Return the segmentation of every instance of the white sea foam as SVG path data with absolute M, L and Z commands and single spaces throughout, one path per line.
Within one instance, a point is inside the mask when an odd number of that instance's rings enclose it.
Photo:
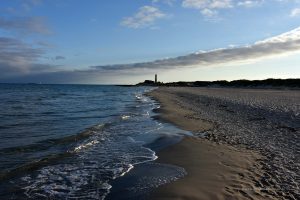
M 122 115 L 121 118 L 122 120 L 126 120 L 130 118 L 130 116 L 128 115 Z
M 92 146 L 99 143 L 99 141 L 98 140 L 94 140 L 85 144 L 82 144 L 77 147 L 75 147 L 74 151 L 77 152 L 81 150 Z
M 129 164 L 129 166 L 127 170 L 123 172 L 120 176 L 121 177 L 128 173 L 128 172 L 134 168 L 135 167 L 131 164 Z
M 141 93 L 142 94 L 136 94 L 135 96 L 137 100 L 144 102 L 149 102 L 150 99 Z

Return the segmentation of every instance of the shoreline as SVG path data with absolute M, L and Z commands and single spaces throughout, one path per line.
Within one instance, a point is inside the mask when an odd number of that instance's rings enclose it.
M 258 183 L 265 172 L 261 163 L 265 158 L 257 151 L 251 150 L 241 147 L 232 146 L 225 143 L 212 137 L 208 139 L 204 137 L 206 133 L 216 128 L 217 124 L 205 118 L 193 110 L 186 107 L 181 98 L 182 91 L 171 91 L 167 88 L 163 89 L 159 88 L 148 93 L 147 95 L 159 102 L 161 107 L 155 111 L 159 113 L 156 119 L 165 121 L 175 125 L 182 129 L 193 132 L 195 137 L 184 137 L 182 141 L 163 150 L 158 153 L 158 159 L 154 162 L 171 164 L 182 167 L 187 170 L 187 175 L 179 180 L 161 186 L 154 190 L 150 195 L 150 199 L 250 199 L 278 199 L 272 194 L 274 187 L 266 188 Z M 271 190 L 266 193 L 265 190 Z
M 255 182 L 251 178 L 257 179 L 262 172 L 261 167 L 257 162 L 262 157 L 257 153 L 252 151 L 248 151 L 244 149 L 238 149 L 225 145 L 218 144 L 194 137 L 185 137 L 182 141 L 158 153 L 158 159 L 154 162 L 171 164 L 177 166 L 183 167 L 187 171 L 187 175 L 180 179 L 165 185 L 159 187 L 150 194 L 150 199 L 247 199 L 251 198 L 256 199 L 273 199 L 269 196 L 267 197 L 261 194 L 260 190 L 255 186 Z

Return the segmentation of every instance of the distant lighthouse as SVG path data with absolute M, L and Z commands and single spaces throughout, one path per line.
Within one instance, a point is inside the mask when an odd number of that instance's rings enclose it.
M 157 74 L 155 74 L 155 84 L 157 84 Z

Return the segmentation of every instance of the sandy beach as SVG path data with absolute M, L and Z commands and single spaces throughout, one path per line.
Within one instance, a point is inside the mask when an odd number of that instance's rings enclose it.
M 172 123 L 181 128 L 193 132 L 195 137 L 186 137 L 179 143 L 159 152 L 157 162 L 171 164 L 185 168 L 187 172 L 186 177 L 160 187 L 151 194 L 151 199 L 295 199 L 299 198 L 299 144 L 295 141 L 299 141 L 299 115 L 298 117 L 300 95 L 298 91 L 237 89 L 176 88 L 161 87 L 148 94 L 160 103 L 161 107 L 156 111 L 160 113 L 156 118 Z

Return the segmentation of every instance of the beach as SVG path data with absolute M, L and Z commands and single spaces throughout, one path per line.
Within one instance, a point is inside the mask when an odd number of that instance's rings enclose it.
M 187 171 L 187 175 L 183 178 L 157 188 L 151 195 L 151 199 L 300 199 L 299 180 L 299 137 L 299 112 L 300 92 L 296 90 L 246 89 L 200 88 L 161 87 L 147 94 L 161 103 L 161 107 L 155 111 L 159 113 L 156 119 L 172 123 L 183 129 L 193 132 L 193 137 L 187 136 L 180 142 L 163 150 L 158 153 L 158 163 L 166 163 L 182 167 Z
M 0 119 L 0 196 L 4 199 L 119 199 L 276 199 L 299 199 L 299 156 L 300 94 L 298 90 L 250 89 L 171 87 L 133 87 L 78 85 L 42 85 L 20 84 L 0 84 L 1 94 Z

